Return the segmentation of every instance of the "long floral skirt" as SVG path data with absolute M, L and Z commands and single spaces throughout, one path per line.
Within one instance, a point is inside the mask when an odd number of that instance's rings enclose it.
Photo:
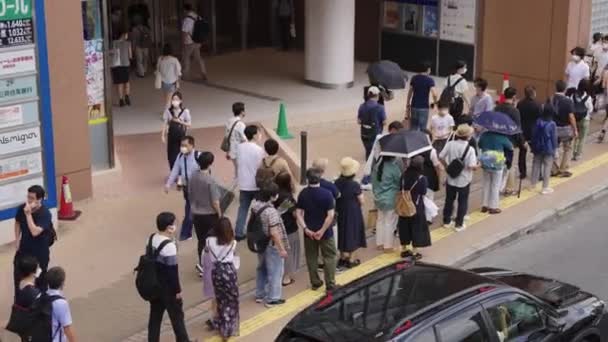
M 233 263 L 223 263 L 217 262 L 212 272 L 212 279 L 217 305 L 217 317 L 213 322 L 215 330 L 216 328 L 222 337 L 226 338 L 239 335 L 239 326 L 240 322 L 239 309 L 239 293 L 237 272 Z

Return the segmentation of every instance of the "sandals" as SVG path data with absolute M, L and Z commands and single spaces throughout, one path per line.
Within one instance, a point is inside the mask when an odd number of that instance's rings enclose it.
M 416 253 L 413 255 L 413 259 L 416 261 L 418 261 L 422 259 L 422 254 L 418 253 Z
M 346 263 L 347 268 L 352 268 L 360 265 L 361 263 L 362 262 L 358 259 L 351 261 Z
M 406 251 L 401 252 L 400 256 L 403 258 L 409 258 L 414 257 L 414 255 L 410 250 L 406 250 Z

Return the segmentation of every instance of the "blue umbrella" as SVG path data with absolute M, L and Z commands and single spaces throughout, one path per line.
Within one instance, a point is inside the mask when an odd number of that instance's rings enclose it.
M 507 114 L 501 112 L 491 111 L 480 113 L 475 119 L 474 117 L 474 124 L 483 128 L 488 131 L 492 132 L 512 136 L 521 133 L 521 129 L 518 126 L 515 121 L 510 118 Z

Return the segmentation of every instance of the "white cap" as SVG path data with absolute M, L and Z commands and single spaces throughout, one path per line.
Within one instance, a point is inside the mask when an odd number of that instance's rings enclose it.
M 372 87 L 369 87 L 367 92 L 368 94 L 369 95 L 376 96 L 380 94 L 380 92 L 379 88 L 375 86 L 370 86 Z

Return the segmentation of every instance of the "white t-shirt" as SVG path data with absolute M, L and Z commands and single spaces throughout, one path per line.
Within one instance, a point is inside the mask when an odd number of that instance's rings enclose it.
M 263 159 L 266 155 L 265 151 L 260 146 L 253 142 L 245 142 L 238 145 L 236 154 L 237 164 L 237 179 L 240 190 L 249 191 L 255 191 L 259 190 L 256 184 L 255 177 L 257 171 L 261 164 Z
M 603 71 L 608 64 L 608 51 L 606 51 L 602 49 L 601 49 L 595 53 L 594 57 L 597 63 L 597 75 L 601 75 Z
M 586 78 L 590 78 L 590 69 L 588 65 L 583 61 L 576 63 L 574 61 L 570 61 L 567 66 L 565 72 L 568 76 L 567 85 L 568 88 L 577 88 L 580 81 Z
M 451 132 L 455 124 L 453 117 L 449 114 L 444 115 L 434 114 L 431 119 L 431 131 L 433 134 L 435 139 L 445 139 L 449 138 Z
M 464 79 L 458 83 L 455 87 L 455 94 L 458 96 L 464 96 L 469 87 L 468 83 L 466 79 Z M 454 85 L 460 78 L 464 78 L 465 77 L 459 74 L 453 74 L 455 75 L 450 75 L 447 79 L 445 85 L 447 88 L 448 84 L 448 80 L 450 85 Z
M 188 13 L 187 13 L 186 17 L 183 19 L 182 26 L 182 32 L 187 34 L 184 40 L 184 44 L 189 45 L 195 43 L 192 39 L 192 35 L 194 30 L 195 20 L 192 18 L 199 18 L 198 14 L 192 11 Z
M 447 179 L 447 183 L 452 186 L 461 188 L 467 186 L 472 182 L 473 172 L 470 168 L 477 165 L 477 159 L 475 151 L 472 147 L 469 147 L 468 151 L 464 159 L 464 163 L 465 167 L 461 174 L 457 177 L 453 178 L 448 175 Z M 463 140 L 454 140 L 448 142 L 438 157 L 443 160 L 447 166 L 454 160 L 462 158 L 463 154 L 469 143 Z
M 235 125 L 231 136 L 230 137 L 230 148 L 229 155 L 231 159 L 236 159 L 237 149 L 238 145 L 246 141 L 247 141 L 246 137 L 244 132 L 246 127 L 245 123 L 242 121 L 240 117 L 232 117 L 227 123 L 225 129 L 225 136 L 227 137 L 231 130 L 234 124 Z
M 217 260 L 216 257 L 220 260 L 225 263 L 233 263 L 235 255 L 236 247 L 236 240 L 227 245 L 218 245 L 217 238 L 215 237 L 208 237 L 206 243 L 206 247 L 210 252 L 211 259 L 214 263 Z
M 176 257 L 177 255 L 177 247 L 175 243 L 174 242 L 172 243 L 168 243 L 161 251 L 160 250 L 159 257 L 168 258 Z M 167 240 L 171 240 L 170 238 L 159 234 L 155 234 L 153 237 L 152 241 L 152 245 L 153 249 L 156 249 L 163 241 Z

